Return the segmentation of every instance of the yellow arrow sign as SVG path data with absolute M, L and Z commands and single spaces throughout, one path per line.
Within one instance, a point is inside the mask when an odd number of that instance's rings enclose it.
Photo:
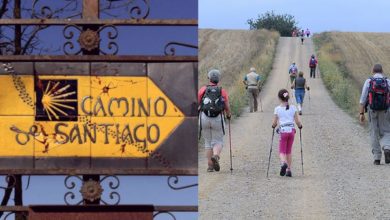
M 184 120 L 184 115 L 149 77 L 111 76 L 40 76 L 35 79 L 31 76 L 1 75 L 0 80 L 4 86 L 0 87 L 0 133 L 3 137 L 0 141 L 0 157 L 5 156 L 66 157 L 121 157 L 132 158 L 147 157 L 161 145 L 164 141 Z

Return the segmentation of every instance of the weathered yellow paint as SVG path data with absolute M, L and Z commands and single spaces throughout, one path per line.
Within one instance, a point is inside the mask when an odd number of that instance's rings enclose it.
M 146 134 L 147 129 L 146 122 L 146 117 L 136 117 L 132 118 L 126 117 L 92 117 L 92 123 L 101 124 L 109 124 L 113 126 L 107 127 L 108 135 L 107 134 L 109 144 L 105 144 L 105 127 L 101 126 L 97 129 L 97 139 L 96 143 L 92 143 L 91 148 L 91 153 L 92 157 L 144 157 L 149 155 L 144 151 L 148 149 L 147 144 L 145 145 L 141 142 L 136 143 L 135 139 L 137 138 L 143 140 L 147 139 Z
M 29 94 L 33 102 L 35 101 L 33 76 L 17 76 L 23 82 L 24 86 L 22 86 L 14 80 L 14 77 L 10 75 L 0 75 L 0 80 L 1 84 L 0 89 L 0 98 L 1 102 L 0 109 L 0 115 L 2 116 L 7 115 L 20 116 L 24 115 L 25 116 L 29 115 L 32 116 L 34 115 L 34 109 L 25 102 L 24 101 L 21 96 L 21 92 L 26 93 L 24 94 Z
M 146 103 L 147 93 L 147 77 L 113 77 L 95 76 L 91 78 L 91 96 L 92 108 L 94 108 L 96 104 L 98 96 L 100 97 L 105 108 L 107 114 L 110 112 L 107 112 L 110 99 L 115 98 L 125 98 L 129 101 L 129 105 L 131 105 L 131 98 L 138 99 L 142 99 L 144 103 Z M 116 103 L 112 104 L 113 114 L 112 116 L 123 116 L 124 111 L 125 109 L 123 103 L 119 108 Z M 102 111 L 99 112 L 97 116 L 104 116 Z M 138 111 L 133 112 L 137 117 Z M 132 111 L 127 114 L 131 115 Z
M 147 77 L 115 76 L 62 76 L 58 75 L 52 76 L 39 76 L 36 80 L 53 80 L 51 86 L 52 88 L 57 80 L 77 80 L 77 121 L 49 121 L 56 119 L 52 117 L 45 121 L 35 121 L 35 109 L 22 101 L 18 91 L 13 84 L 12 76 L 0 76 L 0 80 L 4 83 L 0 90 L 0 131 L 3 136 L 0 140 L 0 156 L 25 156 L 46 157 L 119 157 L 133 158 L 148 157 L 151 152 L 157 149 L 184 120 L 184 115 L 174 104 L 158 87 L 154 82 Z M 21 76 L 26 92 L 36 99 L 34 88 L 41 89 L 41 93 L 46 95 L 44 86 L 34 86 L 34 76 Z M 61 108 L 66 108 L 66 104 L 60 104 L 50 109 L 64 118 Z M 22 145 L 16 141 L 17 130 L 22 132 L 21 140 L 31 139 Z M 42 100 L 35 100 L 49 106 L 52 99 L 42 95 Z M 36 128 L 35 132 L 28 133 L 31 128 Z M 18 129 L 11 130 L 12 125 Z M 71 92 L 69 88 L 66 92 Z
M 18 128 L 22 131 L 28 132 L 31 126 L 34 122 L 34 116 L 0 116 L 0 132 L 1 136 L 0 141 L 0 155 L 5 157 L 10 156 L 32 156 L 34 147 L 34 141 L 32 136 L 21 133 L 12 132 L 10 128 L 14 126 Z M 27 138 L 31 139 L 24 145 L 18 144 L 15 139 L 18 138 L 23 142 L 27 141 Z
M 72 143 L 69 141 L 65 144 L 62 143 L 65 139 L 64 135 L 56 134 L 55 127 L 58 122 L 34 122 L 37 126 L 39 131 L 38 135 L 34 138 L 35 154 L 36 157 L 88 157 L 90 154 L 90 142 L 88 138 L 86 142 L 83 140 L 81 145 L 76 138 Z M 63 131 L 68 134 L 69 134 L 72 129 L 75 125 L 79 126 L 80 130 L 82 130 L 85 123 L 69 122 L 64 122 L 68 127 L 64 128 L 62 127 L 61 131 Z

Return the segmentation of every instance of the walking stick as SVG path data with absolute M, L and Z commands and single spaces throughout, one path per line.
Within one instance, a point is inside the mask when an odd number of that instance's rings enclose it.
M 231 121 L 229 118 L 229 135 L 230 151 L 230 163 L 231 167 L 230 168 L 231 174 L 233 173 L 232 160 L 232 151 L 231 136 Z
M 261 98 L 259 93 L 259 98 L 261 111 L 262 113 L 263 111 Z
M 303 160 L 303 154 L 302 139 L 302 131 L 301 133 L 302 129 L 300 127 L 299 131 L 300 129 L 300 139 L 301 153 L 301 157 L 302 171 L 302 175 L 304 175 Z
M 272 150 L 273 140 L 274 138 L 275 128 L 273 128 L 272 136 L 270 148 L 269 157 L 268 163 L 267 174 L 267 178 L 268 178 L 270 163 Z
M 309 100 L 309 107 L 311 110 L 311 100 L 310 102 L 311 98 L 310 93 L 311 93 L 309 88 L 308 92 Z

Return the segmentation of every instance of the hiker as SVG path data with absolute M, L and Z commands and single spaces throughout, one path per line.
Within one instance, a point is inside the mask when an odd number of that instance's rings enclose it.
M 308 28 L 307 28 L 305 32 L 305 33 L 308 39 L 310 36 L 310 32 Z
M 248 96 L 249 96 L 249 100 L 250 112 L 257 112 L 258 106 L 258 97 L 260 90 L 260 75 L 256 73 L 256 69 L 253 67 L 250 68 L 250 73 L 246 74 L 243 81 L 246 87 Z
M 226 113 L 226 117 L 230 120 L 231 116 L 228 95 L 228 93 L 218 85 L 220 81 L 221 75 L 220 70 L 212 69 L 208 74 L 209 84 L 200 88 L 198 95 L 199 108 L 200 112 L 199 117 L 201 133 L 204 139 L 207 159 L 208 159 L 208 165 L 207 172 L 219 171 L 220 169 L 219 161 L 221 152 L 223 147 L 223 137 L 225 133 L 224 113 Z
M 296 37 L 296 30 L 293 30 L 292 33 L 292 37 Z
M 303 45 L 304 41 L 304 34 L 302 34 L 300 40 L 301 38 L 301 45 Z
M 310 73 L 310 78 L 315 78 L 315 76 L 316 68 L 318 63 L 317 59 L 316 59 L 314 54 L 313 54 L 310 59 L 309 61 Z
M 376 63 L 373 68 L 373 76 L 366 80 L 363 86 L 360 101 L 360 121 L 363 122 L 365 121 L 365 117 L 364 113 L 368 112 L 370 131 L 370 135 L 372 151 L 373 156 L 375 165 L 380 165 L 382 154 L 382 148 L 385 156 L 385 164 L 390 164 L 390 112 L 388 111 L 389 103 L 389 90 L 390 80 L 386 78 L 383 74 L 382 65 Z
M 298 106 L 298 109 L 299 115 L 302 115 L 302 108 L 305 95 L 305 90 L 306 88 L 309 92 L 310 88 L 307 85 L 306 80 L 303 76 L 304 74 L 301 70 L 298 75 L 294 81 L 291 87 L 291 89 L 295 89 L 295 94 L 296 102 Z
M 292 84 L 294 81 L 297 75 L 298 71 L 298 69 L 294 61 L 290 66 L 289 69 L 290 83 Z
M 299 129 L 302 129 L 302 124 L 297 113 L 296 107 L 293 105 L 289 105 L 289 92 L 285 89 L 281 89 L 278 93 L 278 97 L 281 103 L 280 105 L 275 108 L 274 113 L 274 117 L 273 121 L 272 128 L 276 128 L 278 124 L 277 134 L 280 134 L 279 145 L 279 153 L 281 164 L 280 175 L 283 176 L 292 177 L 291 164 L 292 166 L 292 149 L 294 138 L 296 132 L 294 122 L 297 124 Z

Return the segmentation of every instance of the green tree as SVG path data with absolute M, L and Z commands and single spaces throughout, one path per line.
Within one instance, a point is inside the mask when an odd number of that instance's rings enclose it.
M 277 15 L 273 11 L 269 12 L 264 13 L 266 14 L 259 15 L 257 19 L 250 19 L 247 21 L 250 26 L 251 31 L 252 30 L 257 29 L 263 29 L 274 30 L 279 32 L 281 36 L 291 36 L 292 31 L 298 29 L 294 16 L 287 14 Z

